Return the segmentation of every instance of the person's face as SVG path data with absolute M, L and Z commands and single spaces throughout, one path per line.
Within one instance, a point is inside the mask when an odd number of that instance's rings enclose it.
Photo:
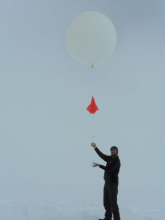
M 116 156 L 118 153 L 119 152 L 115 149 L 111 149 L 110 151 L 112 156 Z

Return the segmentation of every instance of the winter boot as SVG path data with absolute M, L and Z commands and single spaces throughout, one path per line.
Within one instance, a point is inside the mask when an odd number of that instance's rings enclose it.
M 97 219 L 100 220 L 112 220 L 110 219 L 105 218 L 103 219 Z

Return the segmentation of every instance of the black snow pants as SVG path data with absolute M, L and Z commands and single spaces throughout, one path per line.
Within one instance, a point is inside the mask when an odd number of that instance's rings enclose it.
M 103 195 L 104 199 L 103 198 L 104 202 L 104 207 L 106 211 L 105 212 L 105 217 L 107 220 L 111 220 L 112 218 L 112 213 L 113 215 L 114 220 L 120 220 L 120 215 L 118 206 L 117 201 L 118 188 L 118 184 L 114 183 L 111 183 L 105 182 L 104 189 L 104 197 Z

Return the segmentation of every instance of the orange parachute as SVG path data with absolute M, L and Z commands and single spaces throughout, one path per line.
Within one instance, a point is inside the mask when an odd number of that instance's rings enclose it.
M 86 110 L 88 110 L 90 114 L 94 114 L 98 109 L 99 111 L 99 109 L 96 104 L 95 101 L 94 97 L 92 96 L 91 102 L 89 106 L 88 106 Z

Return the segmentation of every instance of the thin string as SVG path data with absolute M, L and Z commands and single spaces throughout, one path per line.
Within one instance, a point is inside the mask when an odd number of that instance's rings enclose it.
M 95 141 L 96 136 L 97 138 L 96 134 L 95 129 L 96 131 L 95 127 L 96 115 L 95 114 L 97 113 L 91 115 L 92 119 L 92 139 L 94 143 Z M 94 77 L 95 71 L 94 64 L 92 64 L 92 69 L 91 67 L 92 71 L 91 69 L 92 78 L 92 82 L 94 82 L 90 84 L 94 84 L 92 86 L 92 94 L 91 98 L 93 96 L 95 99 L 95 75 Z

